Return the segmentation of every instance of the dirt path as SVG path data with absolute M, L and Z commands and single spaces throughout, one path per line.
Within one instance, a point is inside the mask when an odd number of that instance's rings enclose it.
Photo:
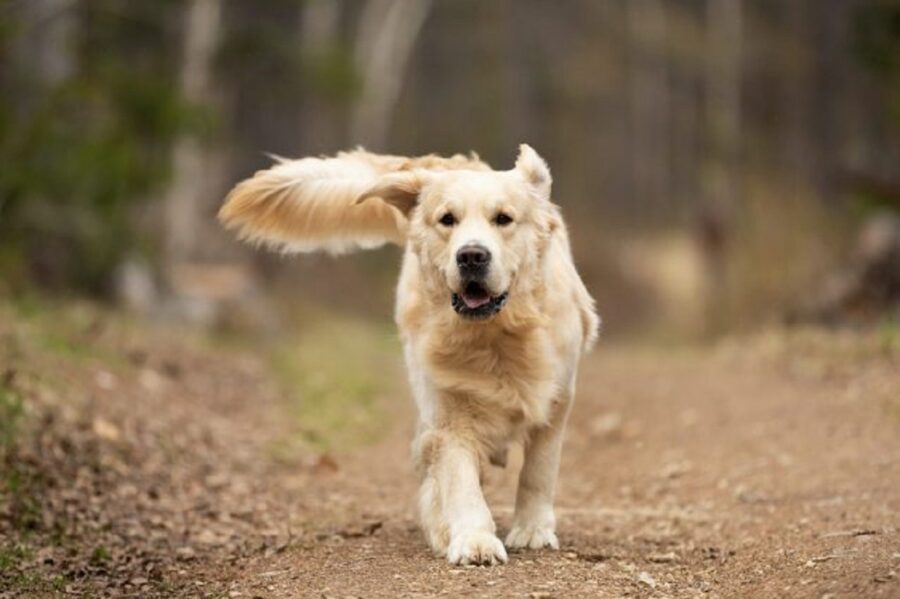
M 897 351 L 878 338 L 817 334 L 773 335 L 724 344 L 713 350 L 646 350 L 608 346 L 586 360 L 564 455 L 558 502 L 560 552 L 515 553 L 506 567 L 454 568 L 429 554 L 412 518 L 414 483 L 407 454 L 414 413 L 403 391 L 382 405 L 388 413 L 380 442 L 322 456 L 282 443 L 297 433 L 267 363 L 253 352 L 214 349 L 169 335 L 155 337 L 92 314 L 70 327 L 63 337 L 70 348 L 91 348 L 84 356 L 43 343 L 39 324 L 1 325 L 6 391 L 26 404 L 26 416 L 6 459 L 7 485 L 0 502 L 0 596 L 37 596 L 66 592 L 92 595 L 273 597 L 522 596 L 526 597 L 645 596 L 900 596 L 900 366 Z M 517 458 L 508 469 L 490 472 L 487 492 L 502 532 L 510 523 Z M 403 376 L 398 361 L 392 360 L 390 377 Z

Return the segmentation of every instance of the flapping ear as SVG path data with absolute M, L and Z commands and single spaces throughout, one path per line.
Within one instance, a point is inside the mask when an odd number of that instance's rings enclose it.
M 549 199 L 552 181 L 552 179 L 549 168 L 546 163 L 530 145 L 522 143 L 519 148 L 519 153 L 516 163 L 515 168 L 542 199 Z
M 388 174 L 381 177 L 373 186 L 358 197 L 355 203 L 360 204 L 376 196 L 397 210 L 406 217 L 418 203 L 420 194 L 427 180 L 427 173 L 420 170 L 411 170 Z

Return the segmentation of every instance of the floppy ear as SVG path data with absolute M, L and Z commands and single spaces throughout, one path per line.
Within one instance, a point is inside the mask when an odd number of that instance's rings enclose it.
M 355 203 L 360 204 L 371 198 L 376 197 L 398 210 L 402 214 L 407 217 L 418 202 L 420 193 L 426 182 L 427 173 L 417 170 L 412 170 L 387 174 L 383 176 L 369 189 L 363 193 L 356 199 Z
M 549 168 L 546 163 L 530 145 L 522 143 L 519 148 L 519 154 L 515 166 L 516 171 L 518 171 L 527 183 L 531 185 L 541 199 L 549 199 L 552 180 Z

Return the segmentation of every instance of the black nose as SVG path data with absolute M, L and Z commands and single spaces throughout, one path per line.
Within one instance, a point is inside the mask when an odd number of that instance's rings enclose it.
M 486 269 L 491 259 L 491 255 L 488 249 L 479 245 L 466 245 L 459 249 L 456 255 L 457 264 L 462 272 L 477 273 Z

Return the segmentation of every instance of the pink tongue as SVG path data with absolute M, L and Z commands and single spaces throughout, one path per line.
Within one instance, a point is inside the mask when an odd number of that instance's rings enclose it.
M 469 296 L 463 293 L 462 298 L 467 307 L 471 309 L 476 309 L 490 302 L 490 297 L 487 295 L 475 297 Z

